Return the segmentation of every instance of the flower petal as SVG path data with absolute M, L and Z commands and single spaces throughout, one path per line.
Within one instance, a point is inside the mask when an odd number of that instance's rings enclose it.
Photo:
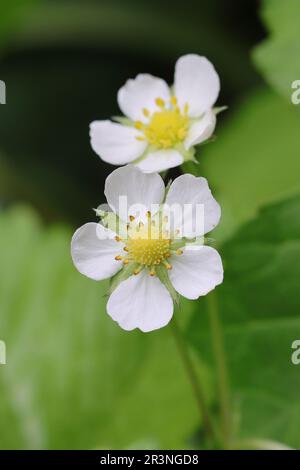
M 175 167 L 182 164 L 184 159 L 182 155 L 176 150 L 169 149 L 167 150 L 160 150 L 153 152 L 147 154 L 140 162 L 136 163 L 136 166 L 146 173 L 159 172 Z
M 126 126 L 112 122 L 108 120 L 102 121 L 95 121 L 90 124 L 90 131 L 91 145 L 94 151 L 106 162 L 116 165 L 120 165 L 125 164 L 134 160 L 143 154 L 147 146 L 147 142 L 138 140 L 137 137 L 141 137 L 142 135 L 138 130 L 133 127 Z
M 148 74 L 140 74 L 134 79 L 129 79 L 125 84 L 118 92 L 118 103 L 120 108 L 124 114 L 134 121 L 140 120 L 146 122 L 147 120 L 143 112 L 143 109 L 147 109 L 151 113 L 156 111 L 159 109 L 156 104 L 155 101 L 158 97 L 168 102 L 170 98 L 170 91 L 166 81 Z
M 219 77 L 212 64 L 205 57 L 194 54 L 189 54 L 179 58 L 175 66 L 174 89 L 178 102 L 179 106 L 183 109 L 186 103 L 189 105 L 189 115 L 192 117 L 198 117 L 211 108 L 217 99 L 220 89 L 220 82 Z
M 183 250 L 183 254 L 172 258 L 172 269 L 169 273 L 169 276 L 175 290 L 181 295 L 189 299 L 196 299 L 200 296 L 205 295 L 212 290 L 223 281 L 223 269 L 221 257 L 216 250 L 208 246 L 197 246 L 193 247 L 185 247 Z
M 140 274 L 132 276 L 123 282 L 114 290 L 109 299 L 107 305 L 107 312 L 124 330 L 132 330 L 138 327 L 142 332 L 147 332 L 161 328 L 168 324 L 172 317 L 173 313 L 173 302 L 169 293 L 165 286 L 160 282 L 158 278 L 150 276 L 144 269 Z
M 109 205 L 120 217 L 123 221 L 128 221 L 130 215 L 143 219 L 148 210 L 155 214 L 154 205 L 158 205 L 163 201 L 165 190 L 164 182 L 158 173 L 146 174 L 132 164 L 127 166 L 116 169 L 107 177 L 105 185 L 105 194 Z
M 187 136 L 184 143 L 187 150 L 191 147 L 201 143 L 210 138 L 214 131 L 216 124 L 216 117 L 215 113 L 211 110 L 210 110 L 205 113 L 201 119 L 194 122 L 190 128 Z
M 190 174 L 184 174 L 175 179 L 170 188 L 166 200 L 165 212 L 170 216 L 170 225 L 173 230 L 179 230 L 180 237 L 186 237 L 191 238 L 197 236 L 201 236 L 210 231 L 219 223 L 221 212 L 220 207 L 212 195 L 206 179 L 202 177 L 196 177 Z
M 114 275 L 122 266 L 121 262 L 115 260 L 115 256 L 121 253 L 124 246 L 122 242 L 117 242 L 114 238 L 115 234 L 110 230 L 97 223 L 87 223 L 78 229 L 73 235 L 71 243 L 71 253 L 74 265 L 80 273 L 94 280 L 100 280 L 108 278 Z

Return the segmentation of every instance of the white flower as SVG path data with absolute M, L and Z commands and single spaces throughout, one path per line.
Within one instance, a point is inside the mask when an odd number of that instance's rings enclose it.
M 126 118 L 116 118 L 117 122 L 106 120 L 92 122 L 90 126 L 91 145 L 93 149 L 104 161 L 116 165 L 123 165 L 131 162 L 138 166 L 143 172 L 159 172 L 180 165 L 185 161 L 193 159 L 195 146 L 210 138 L 216 125 L 216 114 L 212 107 L 217 99 L 220 88 L 219 78 L 212 64 L 204 57 L 194 54 L 190 54 L 180 57 L 175 66 L 174 86 L 170 89 L 165 81 L 149 74 L 140 74 L 134 79 L 129 79 L 118 93 L 118 104 Z
M 79 228 L 74 234 L 71 245 L 72 260 L 79 272 L 94 280 L 100 280 L 112 277 L 111 292 L 107 305 L 107 313 L 125 330 L 139 329 L 146 332 L 163 327 L 169 322 L 173 314 L 173 302 L 178 294 L 190 299 L 195 299 L 208 293 L 223 281 L 223 271 L 221 258 L 216 250 L 209 246 L 204 246 L 204 234 L 210 231 L 218 224 L 220 217 L 220 207 L 213 197 L 205 178 L 185 174 L 177 178 L 166 191 L 162 177 L 157 173 L 145 174 L 132 164 L 115 170 L 108 176 L 105 186 L 105 193 L 109 207 L 114 211 L 106 214 L 101 223 L 88 223 Z M 199 224 L 195 223 L 196 207 L 203 208 L 203 216 Z M 120 201 L 126 197 L 128 208 L 126 214 L 120 207 Z

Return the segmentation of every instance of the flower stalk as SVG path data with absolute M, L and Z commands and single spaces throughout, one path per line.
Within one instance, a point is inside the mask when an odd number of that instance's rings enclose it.
M 212 346 L 214 354 L 217 371 L 219 392 L 220 413 L 223 444 L 225 449 L 229 449 L 232 437 L 231 434 L 231 420 L 230 397 L 228 374 L 226 361 L 222 330 L 219 315 L 216 294 L 212 291 L 207 297 L 207 301 L 212 339 Z
M 178 350 L 180 356 L 186 373 L 192 388 L 197 405 L 200 413 L 200 417 L 208 443 L 211 444 L 217 441 L 215 433 L 214 426 L 206 401 L 204 392 L 196 372 L 194 364 L 188 350 L 188 348 L 184 338 L 177 324 L 175 317 L 173 317 L 171 324 L 173 335 L 175 339 Z

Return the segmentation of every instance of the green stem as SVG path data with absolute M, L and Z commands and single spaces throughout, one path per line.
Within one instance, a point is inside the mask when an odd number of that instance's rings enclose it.
M 203 423 L 204 430 L 206 435 L 210 442 L 216 442 L 213 423 L 210 416 L 206 403 L 204 395 L 203 390 L 199 382 L 195 369 L 194 365 L 188 351 L 187 345 L 174 317 L 171 324 L 178 349 L 180 355 L 187 375 L 191 385 L 200 413 L 201 420 Z
M 212 344 L 216 363 L 218 379 L 220 405 L 221 421 L 223 441 L 225 449 L 230 448 L 231 436 L 231 421 L 230 398 L 229 385 L 227 367 L 225 356 L 225 352 L 221 325 L 219 317 L 217 299 L 215 293 L 213 292 L 207 296 L 208 309 L 212 335 Z

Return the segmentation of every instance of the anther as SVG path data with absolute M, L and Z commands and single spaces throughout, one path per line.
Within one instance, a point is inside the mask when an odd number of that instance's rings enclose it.
M 123 258 L 119 255 L 117 256 L 115 256 L 115 260 L 117 261 L 121 261 L 122 259 Z
M 141 269 L 137 269 L 135 270 L 134 270 L 133 274 L 136 275 L 138 275 L 140 273 Z
M 123 250 L 127 252 L 129 251 L 127 246 L 123 247 Z
M 164 108 L 165 106 L 165 101 L 161 98 L 156 98 L 155 102 L 157 106 L 161 107 L 159 108 Z
M 119 242 L 121 241 L 121 238 L 120 237 L 116 235 L 115 238 L 116 241 Z
M 129 264 L 129 260 L 127 259 L 126 258 L 123 262 L 124 266 L 125 265 Z
M 148 109 L 147 108 L 143 108 L 143 113 L 145 117 L 149 117 L 150 113 Z
M 177 98 L 174 96 L 171 97 L 171 102 L 173 106 L 176 106 L 177 104 Z
M 135 219 L 136 218 L 132 215 L 131 216 L 130 214 L 129 219 L 132 223 Z
M 136 121 L 135 124 L 135 128 L 139 130 L 142 130 L 143 128 L 143 123 L 140 121 Z
M 179 249 L 177 249 L 176 252 L 177 255 L 182 255 L 183 254 L 183 250 Z

